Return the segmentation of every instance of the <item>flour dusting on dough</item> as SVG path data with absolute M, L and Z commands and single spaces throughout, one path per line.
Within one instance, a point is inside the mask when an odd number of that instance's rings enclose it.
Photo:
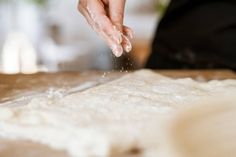
M 92 156 L 101 157 L 108 157 L 115 154 L 121 154 L 136 148 L 142 149 L 147 152 L 153 152 L 153 156 L 157 156 L 159 147 L 161 143 L 160 137 L 164 122 L 169 118 L 178 110 L 190 105 L 199 100 L 220 95 L 226 95 L 230 93 L 236 93 L 236 81 L 232 80 L 218 81 L 214 81 L 202 83 L 194 81 L 191 79 L 171 79 L 147 70 L 142 70 L 125 76 L 117 80 L 80 92 L 76 92 L 71 95 L 67 95 L 63 97 L 57 97 L 57 99 L 52 99 L 49 97 L 35 97 L 28 103 L 23 106 L 10 105 L 14 107 L 0 107 L 0 137 L 15 139 L 29 140 L 47 145 L 53 148 L 66 151 L 73 157 L 88 157 Z M 146 157 L 151 157 L 151 153 L 147 153 Z

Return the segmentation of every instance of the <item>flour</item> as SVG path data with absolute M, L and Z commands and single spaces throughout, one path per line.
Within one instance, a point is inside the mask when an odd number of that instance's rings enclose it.
M 16 139 L 29 140 L 50 146 L 55 149 L 67 151 L 72 157 L 88 157 L 92 156 L 99 157 L 108 157 L 115 155 L 123 154 L 133 149 L 141 149 L 147 157 L 158 156 L 158 149 L 162 142 L 160 139 L 162 129 L 165 124 L 166 119 L 170 118 L 178 110 L 189 106 L 197 101 L 205 98 L 236 93 L 236 80 L 214 81 L 203 83 L 197 82 L 190 79 L 171 79 L 147 70 L 142 70 L 125 76 L 117 80 L 80 92 L 74 92 L 70 95 L 58 96 L 55 100 L 48 97 L 34 97 L 26 104 L 22 106 L 10 105 L 15 107 L 9 107 L 5 106 L 0 108 L 0 137 L 12 139 Z

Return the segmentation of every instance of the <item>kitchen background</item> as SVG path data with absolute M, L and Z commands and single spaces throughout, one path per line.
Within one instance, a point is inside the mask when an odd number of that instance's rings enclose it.
M 14 74 L 15 73 L 33 73 L 41 71 L 44 72 L 71 71 L 98 70 L 125 70 L 142 68 L 149 54 L 150 46 L 158 22 L 165 9 L 168 4 L 169 0 L 127 0 L 125 22 L 126 25 L 134 29 L 135 33 L 135 38 L 133 41 L 133 51 L 120 58 L 116 58 L 112 55 L 110 50 L 103 41 L 87 24 L 84 18 L 77 12 L 77 0 L 0 0 L 0 73 Z

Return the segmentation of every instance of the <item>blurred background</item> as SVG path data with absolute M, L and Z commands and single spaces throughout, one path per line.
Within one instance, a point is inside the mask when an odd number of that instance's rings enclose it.
M 170 0 L 147 0 L 143 1 L 131 0 L 127 0 L 125 22 L 126 25 L 134 29 L 135 33 L 135 38 L 133 41 L 133 51 L 120 58 L 114 57 L 109 49 L 104 42 L 87 24 L 84 18 L 77 12 L 77 0 L 0 0 L 0 73 L 5 73 L 9 74 L 20 73 L 50 72 L 65 71 L 105 70 L 125 70 L 138 69 L 143 67 L 149 54 L 152 38 L 158 23 Z

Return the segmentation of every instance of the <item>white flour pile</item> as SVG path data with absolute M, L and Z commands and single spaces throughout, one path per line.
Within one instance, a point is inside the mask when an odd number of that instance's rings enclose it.
M 47 145 L 53 148 L 66 151 L 73 157 L 108 157 L 113 155 L 122 154 L 133 149 L 140 149 L 144 151 L 144 156 L 150 157 L 153 156 L 158 156 L 158 149 L 162 142 L 160 137 L 164 119 L 171 117 L 177 110 L 190 105 L 197 101 L 208 97 L 236 93 L 236 80 L 214 81 L 205 83 L 201 83 L 188 79 L 172 79 L 159 75 L 147 70 L 142 70 L 125 76 L 109 83 L 92 88 L 83 92 L 77 93 L 56 99 L 44 98 L 34 98 L 27 104 L 23 106 L 5 107 L 0 107 L 0 137 L 15 139 L 29 140 Z

